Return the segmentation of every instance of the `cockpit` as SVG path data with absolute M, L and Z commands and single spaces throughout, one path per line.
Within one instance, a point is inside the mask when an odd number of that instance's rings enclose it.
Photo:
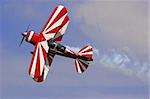
M 51 49 L 55 49 L 57 45 L 58 44 L 54 42 L 50 44 L 49 47 Z
M 62 45 L 58 43 L 54 42 L 50 44 L 49 47 L 50 49 L 58 52 L 58 51 L 63 52 L 65 51 L 65 47 Z

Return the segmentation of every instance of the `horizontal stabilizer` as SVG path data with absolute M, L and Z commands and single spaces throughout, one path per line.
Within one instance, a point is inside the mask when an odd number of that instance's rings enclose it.
M 81 74 L 87 69 L 91 61 L 93 61 L 92 57 L 93 55 L 93 48 L 89 45 L 88 45 L 84 47 L 77 53 L 78 57 L 75 61 L 76 71 Z

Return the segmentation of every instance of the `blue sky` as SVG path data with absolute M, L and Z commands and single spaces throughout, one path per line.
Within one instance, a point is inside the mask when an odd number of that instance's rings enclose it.
M 67 0 L 69 1 L 41 0 L 32 0 L 34 1 L 26 0 L 19 1 L 13 0 L 2 0 L 0 4 L 1 14 L 1 75 L 1 99 L 48 99 L 46 98 L 54 99 L 148 99 L 148 78 L 147 78 L 149 66 L 148 57 L 148 1 L 117 1 L 97 1 L 99 0 L 92 1 L 90 0 L 86 1 L 73 0 L 75 1 Z M 38 84 L 31 79 L 28 75 L 27 71 L 31 60 L 31 56 L 30 51 L 33 51 L 33 46 L 25 42 L 20 48 L 19 44 L 21 40 L 21 33 L 25 31 L 29 23 L 31 29 L 39 32 L 44 25 L 47 19 L 52 11 L 58 4 L 64 4 L 68 9 L 70 20 L 70 22 L 65 35 L 62 41 L 62 43 L 69 46 L 78 48 L 83 46 L 89 42 L 99 53 L 97 56 L 96 52 L 94 56 L 94 61 L 88 69 L 82 76 L 76 73 L 74 64 L 74 60 L 58 56 L 56 56 L 54 60 L 48 76 L 44 83 Z

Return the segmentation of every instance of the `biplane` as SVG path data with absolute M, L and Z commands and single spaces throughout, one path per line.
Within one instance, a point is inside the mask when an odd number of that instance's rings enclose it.
M 53 11 L 49 18 L 48 19 L 44 27 L 41 31 L 42 32 L 38 33 L 34 31 L 28 31 L 29 27 L 29 25 L 27 29 L 24 33 L 22 33 L 23 38 L 22 39 L 19 46 L 21 46 L 21 45 L 25 38 L 25 40 L 35 46 L 33 52 L 31 52 L 32 56 L 31 64 L 30 64 L 28 72 L 31 78 L 32 78 L 37 82 L 41 82 L 45 80 L 49 71 L 51 64 L 56 54 L 57 55 L 58 55 L 75 59 L 75 63 L 76 71 L 80 74 L 82 74 L 88 67 L 90 62 L 93 61 L 93 57 L 92 59 L 93 54 L 93 50 L 91 46 L 89 45 L 87 45 L 80 50 L 78 51 L 80 52 L 76 53 L 70 49 L 66 47 L 60 43 L 64 34 L 69 23 L 69 19 L 67 9 L 62 5 L 58 5 Z

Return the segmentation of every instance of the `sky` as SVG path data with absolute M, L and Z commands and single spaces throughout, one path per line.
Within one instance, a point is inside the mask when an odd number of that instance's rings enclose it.
M 83 1 L 77 0 L 23 0 L 19 1 L 15 0 L 0 0 L 0 7 L 1 14 L 0 19 L 1 22 L 0 27 L 0 62 L 1 70 L 0 93 L 1 99 L 148 99 L 149 91 L 149 68 L 150 66 L 148 52 L 148 38 L 148 0 L 81 0 Z M 94 49 L 94 61 L 86 71 L 84 74 L 80 75 L 75 71 L 74 60 L 56 55 L 46 81 L 40 84 L 33 81 L 29 76 L 27 72 L 31 59 L 30 51 L 35 47 L 25 41 L 20 48 L 19 44 L 22 38 L 21 33 L 25 31 L 28 25 L 30 25 L 30 30 L 40 32 L 50 14 L 58 4 L 62 4 L 67 7 L 70 19 L 70 22 L 62 41 L 62 44 L 66 45 L 76 51 L 78 50 L 87 44 L 91 44 Z

